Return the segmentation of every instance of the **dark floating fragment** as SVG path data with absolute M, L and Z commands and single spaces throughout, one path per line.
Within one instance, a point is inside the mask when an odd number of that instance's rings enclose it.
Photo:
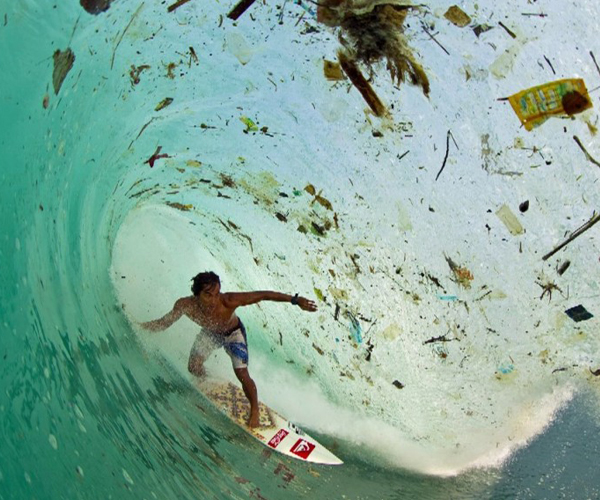
M 568 316 L 576 322 L 587 320 L 593 318 L 593 315 L 585 309 L 582 305 L 578 305 L 567 310 L 565 312 Z
M 110 6 L 111 0 L 80 0 L 81 5 L 88 13 L 96 15 L 107 10 Z
M 75 56 L 71 49 L 68 47 L 65 51 L 57 50 L 54 53 L 53 58 L 54 62 L 53 79 L 53 85 L 55 94 L 58 94 L 64 80 L 71 69 L 75 60 Z
M 392 383 L 395 387 L 399 389 L 402 389 L 406 386 L 397 380 L 394 380 Z
M 529 208 L 529 200 L 526 200 L 526 201 L 522 203 L 519 205 L 519 209 L 522 213 L 526 212 Z
M 571 263 L 569 262 L 571 261 L 567 260 L 559 267 L 557 271 L 559 275 L 563 275 L 569 267 Z
M 590 107 L 590 102 L 585 96 L 578 92 L 574 90 L 575 91 L 567 92 L 562 98 L 562 105 L 565 112 L 570 116 L 580 113 Z

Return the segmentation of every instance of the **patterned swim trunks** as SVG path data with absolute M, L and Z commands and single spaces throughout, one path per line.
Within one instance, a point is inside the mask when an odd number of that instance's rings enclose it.
M 248 352 L 246 331 L 244 326 L 240 320 L 239 325 L 223 334 L 210 334 L 206 332 L 202 332 L 197 336 L 191 351 L 191 355 L 200 355 L 206 359 L 214 349 L 222 347 L 231 359 L 232 363 L 234 369 L 247 368 L 248 364 Z

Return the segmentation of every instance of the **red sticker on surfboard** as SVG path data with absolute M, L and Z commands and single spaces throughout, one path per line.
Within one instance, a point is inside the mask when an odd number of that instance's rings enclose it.
M 307 459 L 314 449 L 315 445 L 303 439 L 299 439 L 295 444 L 289 451 L 294 454 L 303 459 Z
M 289 433 L 288 431 L 284 429 L 280 429 L 271 439 L 268 443 L 269 446 L 273 448 L 277 448 L 277 447 L 281 442 Z

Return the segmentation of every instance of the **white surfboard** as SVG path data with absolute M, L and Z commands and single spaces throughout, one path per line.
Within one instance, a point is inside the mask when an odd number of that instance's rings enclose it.
M 340 465 L 344 463 L 326 448 L 295 425 L 261 402 L 259 404 L 259 414 L 260 426 L 256 428 L 249 428 L 246 423 L 249 413 L 250 405 L 241 388 L 229 383 L 218 383 L 206 381 L 198 382 L 198 389 L 209 398 L 225 415 L 268 448 L 288 456 L 310 463 L 330 465 Z

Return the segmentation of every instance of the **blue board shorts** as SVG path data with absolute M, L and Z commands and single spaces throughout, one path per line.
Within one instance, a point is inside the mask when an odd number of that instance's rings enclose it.
M 218 348 L 223 347 L 225 351 L 230 357 L 234 369 L 247 368 L 248 364 L 248 352 L 246 331 L 244 326 L 240 320 L 238 326 L 222 334 L 214 334 L 204 331 L 198 334 L 191 350 L 191 356 L 198 355 L 207 358 L 211 352 Z

